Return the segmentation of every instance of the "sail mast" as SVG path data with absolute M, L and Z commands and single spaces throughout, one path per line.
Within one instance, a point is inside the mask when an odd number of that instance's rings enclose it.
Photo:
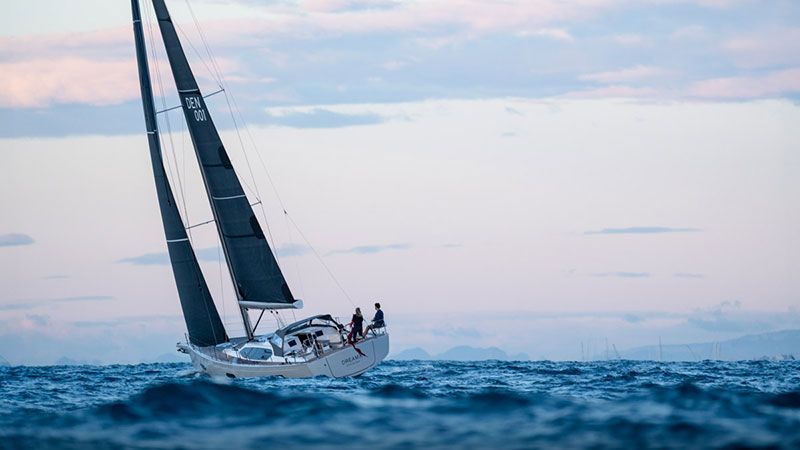
M 260 309 L 302 308 L 302 302 L 294 298 L 271 250 L 265 236 L 239 181 L 227 152 L 221 140 L 182 47 L 164 0 L 153 0 L 160 30 L 190 134 L 200 167 L 206 191 L 239 304 L 248 338 L 253 338 L 253 333 L 247 312 L 248 308 Z
M 149 147 L 158 201 L 166 237 L 167 246 L 190 342 L 201 347 L 216 345 L 229 340 L 197 260 L 178 210 L 164 167 L 154 105 L 152 88 L 140 11 L 138 0 L 131 0 L 134 33 L 139 79 Z

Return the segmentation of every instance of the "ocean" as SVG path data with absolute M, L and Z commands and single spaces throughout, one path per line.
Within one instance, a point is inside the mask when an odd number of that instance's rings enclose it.
M 800 362 L 720 362 L 674 363 L 615 361 L 593 362 L 506 362 L 388 361 L 360 377 L 351 379 L 301 379 L 214 380 L 194 374 L 187 363 L 100 366 L 0 367 L 0 449 L 54 448 L 219 449 L 262 448 L 287 449 L 453 449 L 610 448 L 800 448 Z

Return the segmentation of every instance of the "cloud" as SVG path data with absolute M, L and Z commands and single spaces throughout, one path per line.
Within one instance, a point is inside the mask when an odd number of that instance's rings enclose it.
M 279 28 L 281 33 L 321 32 L 356 33 L 413 31 L 417 33 L 435 29 L 450 28 L 473 34 L 493 33 L 508 30 L 523 30 L 533 28 L 545 28 L 543 24 L 558 23 L 582 17 L 594 11 L 614 5 L 610 0 L 579 0 L 568 2 L 561 2 L 550 0 L 510 0 L 502 2 L 487 2 L 479 0 L 450 0 L 431 2 L 396 2 L 389 7 L 356 8 L 335 6 L 311 7 L 305 2 L 298 3 L 298 8 L 287 7 L 285 2 L 274 3 L 239 0 L 245 3 L 264 5 L 271 13 L 272 29 Z
M 167 252 L 157 252 L 155 253 L 147 253 L 142 255 L 120 259 L 114 262 L 119 263 L 138 265 L 170 265 L 169 257 Z M 223 258 L 224 261 L 224 254 L 219 246 L 197 249 L 194 251 L 198 261 L 216 262 Z M 306 254 L 311 250 L 306 246 L 294 243 L 278 247 L 276 254 L 280 257 L 286 257 L 301 256 Z
M 750 68 L 774 68 L 800 65 L 800 27 L 782 28 L 777 27 L 768 33 L 760 32 L 747 32 L 727 39 L 722 45 L 723 50 L 732 57 L 739 67 Z
M 202 26 L 218 60 L 248 122 L 303 128 L 325 128 L 380 124 L 387 119 L 374 114 L 343 115 L 332 108 L 286 115 L 263 114 L 264 105 L 282 106 L 386 103 L 446 98 L 563 97 L 571 98 L 742 99 L 791 95 L 797 92 L 793 73 L 751 73 L 741 68 L 781 71 L 800 66 L 800 30 L 751 5 L 725 12 L 744 24 L 735 30 L 720 24 L 717 11 L 699 7 L 707 4 L 683 1 L 693 17 L 676 15 L 671 1 L 653 1 L 633 10 L 614 0 L 511 0 L 500 2 L 472 0 L 413 1 L 366 1 L 301 2 L 242 0 L 227 18 L 204 17 Z M 141 133 L 141 108 L 129 25 L 90 32 L 37 34 L 0 38 L 0 107 L 1 137 Z M 206 69 L 189 48 L 189 40 L 199 41 L 189 28 L 184 44 L 197 76 L 204 77 Z M 167 93 L 174 97 L 167 64 L 161 59 L 162 76 L 167 77 Z M 187 20 L 186 11 L 176 8 L 177 20 Z M 533 55 L 537 58 L 510 58 L 506 55 Z M 721 0 L 706 0 L 714 4 L 735 5 Z M 206 93 L 209 80 L 200 80 Z M 227 121 L 220 120 L 217 125 L 228 127 Z M 659 27 L 647 27 L 656 19 Z M 646 50 L 635 46 L 651 44 Z
M 307 254 L 312 250 L 307 246 L 299 244 L 290 243 L 282 246 L 279 246 L 276 252 L 278 256 L 283 257 L 287 257 L 302 256 Z
M 692 326 L 707 331 L 729 333 L 736 332 L 759 331 L 764 331 L 772 328 L 769 324 L 754 318 L 746 312 L 742 312 L 742 303 L 737 300 L 733 301 L 724 301 L 708 308 L 695 310 L 691 316 L 687 318 L 687 323 Z
M 113 327 L 122 325 L 143 324 L 151 324 L 154 322 L 165 322 L 167 323 L 182 322 L 182 316 L 164 315 L 139 315 L 137 316 L 128 316 L 115 318 L 107 320 L 90 320 L 76 321 L 72 322 L 72 325 L 81 328 Z
M 0 106 L 16 108 L 36 108 L 45 107 L 55 103 L 68 103 L 89 104 L 98 106 L 117 104 L 136 98 L 138 94 L 137 77 L 130 75 L 136 71 L 132 61 L 95 59 L 71 56 L 62 56 L 0 63 L 0 73 L 3 73 L 3 82 L 0 86 Z
M 34 324 L 41 327 L 48 325 L 50 322 L 50 317 L 46 315 L 28 314 L 24 317 L 30 321 Z
M 694 228 L 678 228 L 655 226 L 638 226 L 640 227 L 616 228 L 606 228 L 599 230 L 593 230 L 584 232 L 585 235 L 596 235 L 600 234 L 604 235 L 619 234 L 654 234 L 669 233 L 692 232 L 698 232 L 702 230 Z
M 158 252 L 156 253 L 148 253 L 141 255 L 117 260 L 116 263 L 124 263 L 136 265 L 167 265 L 171 263 L 167 252 Z M 198 261 L 218 261 L 221 256 L 221 251 L 220 247 L 212 247 L 208 248 L 196 249 L 195 252 Z
M 390 244 L 388 245 L 369 245 L 353 247 L 348 249 L 335 250 L 328 252 L 328 255 L 347 254 L 373 254 L 391 250 L 406 250 L 412 247 L 410 244 Z
M 268 124 L 298 128 L 335 128 L 365 125 L 371 125 L 383 123 L 387 119 L 377 114 L 368 113 L 360 114 L 344 114 L 321 108 L 316 108 L 306 112 L 293 112 L 276 114 L 268 111 L 267 113 L 269 117 L 265 122 Z
M 147 253 L 142 255 L 120 259 L 114 262 L 119 263 L 124 263 L 136 265 L 165 265 L 169 264 L 169 258 L 167 252 L 161 252 L 157 253 Z
M 655 78 L 665 75 L 667 71 L 661 68 L 653 66 L 637 65 L 631 67 L 610 71 L 599 72 L 582 75 L 578 78 L 584 81 L 589 81 L 601 83 L 624 83 Z
M 26 234 L 18 233 L 9 233 L 0 235 L 0 247 L 20 246 L 29 245 L 33 244 L 35 242 L 32 237 Z
M 573 36 L 565 29 L 561 28 L 540 28 L 542 29 L 530 30 L 524 30 L 517 33 L 517 36 L 522 37 L 536 36 L 539 37 L 545 37 L 557 40 L 570 42 L 575 40 Z
M 0 304 L 0 311 L 21 310 L 32 309 L 38 307 L 58 304 L 89 301 L 104 301 L 113 300 L 114 297 L 106 295 L 86 295 L 82 296 L 73 296 L 52 298 L 36 299 L 15 300 L 14 303 L 10 303 Z
M 688 94 L 693 97 L 723 99 L 747 99 L 769 97 L 773 97 L 800 92 L 800 67 L 782 70 L 776 70 L 763 75 L 725 77 L 709 79 L 692 83 L 688 89 Z
M 680 273 L 676 273 L 672 276 L 679 278 L 700 279 L 705 278 L 705 275 L 700 273 L 696 273 L 678 272 Z
M 71 278 L 69 275 L 57 274 L 54 274 L 50 275 L 42 276 L 41 279 L 46 280 L 66 279 Z
M 626 322 L 633 324 L 637 324 L 645 321 L 646 319 L 643 317 L 639 315 L 635 314 L 622 314 L 622 319 Z
M 593 99 L 598 98 L 602 99 L 609 98 L 649 98 L 659 96 L 659 90 L 649 87 L 637 87 L 621 85 L 611 85 L 600 88 L 572 91 L 565 93 L 560 97 L 570 98 Z
M 647 272 L 635 272 L 619 271 L 615 272 L 594 273 L 593 276 L 600 277 L 608 277 L 631 278 L 647 278 L 651 276 L 651 274 Z

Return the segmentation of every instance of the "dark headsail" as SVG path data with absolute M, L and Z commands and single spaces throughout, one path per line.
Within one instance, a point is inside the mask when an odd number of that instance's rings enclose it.
M 166 175 L 162 158 L 151 84 L 138 0 L 132 0 L 133 23 L 140 83 L 150 153 L 158 200 L 170 258 L 186 325 L 191 343 L 200 346 L 208 346 L 222 343 L 228 340 L 225 330 L 206 283 L 189 240 L 178 210 Z
M 295 300 L 270 248 L 260 225 L 244 192 L 210 115 L 181 45 L 164 0 L 153 0 L 159 26 L 190 133 L 198 159 L 209 200 L 241 308 L 273 309 L 297 307 L 302 304 Z M 245 327 L 251 333 L 247 315 L 243 312 Z
M 249 308 L 283 308 L 297 306 L 266 239 L 223 145 L 182 48 L 164 0 L 153 0 L 167 55 L 197 156 L 211 207 L 240 304 Z

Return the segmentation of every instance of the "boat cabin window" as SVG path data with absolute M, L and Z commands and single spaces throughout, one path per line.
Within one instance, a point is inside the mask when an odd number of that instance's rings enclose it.
M 265 360 L 269 359 L 272 355 L 272 350 L 264 348 L 260 348 L 246 347 L 239 351 L 241 356 L 247 359 L 256 360 Z
M 297 345 L 297 341 L 295 340 L 291 340 L 287 342 L 290 347 L 293 347 Z

